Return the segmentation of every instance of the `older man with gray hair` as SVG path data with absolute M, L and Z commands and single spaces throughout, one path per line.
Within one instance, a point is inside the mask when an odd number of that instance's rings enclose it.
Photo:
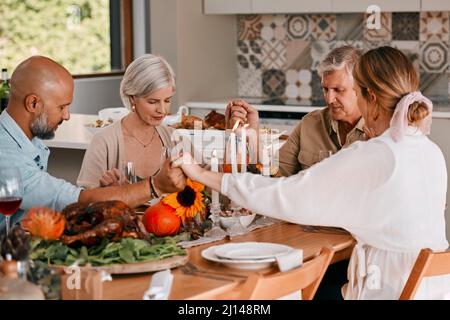
M 321 160 L 320 151 L 330 151 L 334 153 L 356 141 L 364 139 L 364 123 L 357 105 L 357 98 L 353 86 L 352 70 L 356 62 L 362 53 L 357 49 L 350 46 L 343 46 L 332 50 L 318 66 L 318 71 L 327 107 L 322 109 L 313 111 L 305 115 L 292 132 L 287 141 L 281 148 L 279 154 L 280 173 L 284 176 L 290 176 L 313 165 Z M 238 120 L 248 124 L 257 131 L 259 119 L 257 110 L 243 100 L 237 100 L 229 103 L 226 112 L 228 123 L 230 127 Z

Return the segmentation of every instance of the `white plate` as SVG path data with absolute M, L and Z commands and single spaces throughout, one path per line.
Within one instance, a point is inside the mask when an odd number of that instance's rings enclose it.
M 274 262 L 277 255 L 282 255 L 290 252 L 292 248 L 288 246 L 274 243 L 256 242 L 244 242 L 240 243 L 231 243 L 218 246 L 215 250 L 215 254 L 220 258 L 224 259 L 239 260 L 251 260 L 272 259 Z
M 206 249 L 201 252 L 201 256 L 205 259 L 210 261 L 215 262 L 221 263 L 228 267 L 233 268 L 239 269 L 252 270 L 263 269 L 271 266 L 275 261 L 275 259 L 271 259 L 249 260 L 237 260 L 221 259 L 214 253 L 217 246 L 213 246 Z

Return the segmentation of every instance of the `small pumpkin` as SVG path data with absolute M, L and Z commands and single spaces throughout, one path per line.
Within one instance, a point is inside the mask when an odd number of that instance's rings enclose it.
M 60 238 L 64 231 L 65 225 L 65 219 L 63 215 L 59 212 L 57 212 L 49 208 L 31 208 L 21 223 L 23 228 L 29 232 L 34 236 L 40 237 L 45 240 L 56 240 Z
M 142 220 L 145 227 L 148 232 L 153 234 L 159 237 L 169 236 L 177 234 L 180 228 L 181 224 L 181 219 L 176 214 L 176 210 L 170 206 L 161 201 L 156 204 L 147 208 L 145 212 Z

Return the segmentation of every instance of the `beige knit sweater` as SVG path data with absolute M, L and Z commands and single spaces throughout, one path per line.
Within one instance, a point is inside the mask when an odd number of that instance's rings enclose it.
M 85 154 L 80 172 L 77 181 L 78 186 L 86 188 L 92 188 L 99 187 L 99 180 L 105 171 L 115 168 L 122 168 L 125 163 L 124 156 L 125 152 L 123 132 L 122 131 L 121 121 L 118 121 L 103 129 L 94 136 Z M 164 126 L 157 126 L 156 129 L 159 136 L 164 146 L 172 147 L 174 143 L 171 140 L 171 135 L 174 129 Z

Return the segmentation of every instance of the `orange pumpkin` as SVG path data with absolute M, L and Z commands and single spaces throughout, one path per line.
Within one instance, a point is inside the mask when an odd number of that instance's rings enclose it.
M 29 232 L 34 236 L 40 237 L 45 240 L 56 240 L 60 238 L 64 231 L 65 225 L 65 219 L 63 215 L 59 212 L 57 212 L 49 208 L 31 208 L 28 212 L 26 216 L 21 223 L 23 228 Z
M 177 234 L 180 228 L 181 224 L 181 219 L 176 214 L 176 210 L 170 206 L 161 201 L 156 204 L 147 208 L 145 212 L 142 220 L 145 227 L 147 231 L 154 234 L 159 237 L 169 236 Z

